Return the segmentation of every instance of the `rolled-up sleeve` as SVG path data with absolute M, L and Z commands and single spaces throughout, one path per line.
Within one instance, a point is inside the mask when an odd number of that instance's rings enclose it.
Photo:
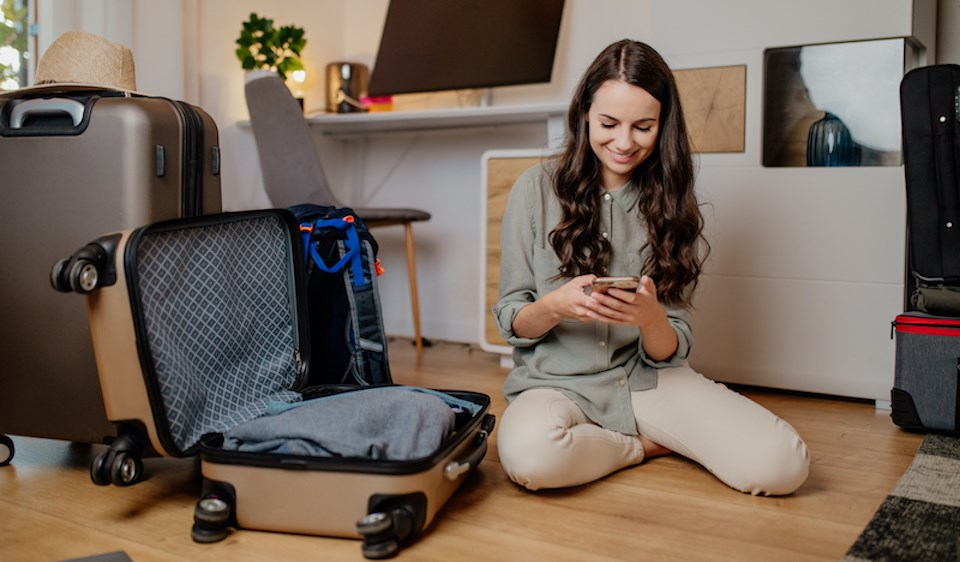
M 531 195 L 535 188 L 535 182 L 530 169 L 520 176 L 510 192 L 501 226 L 501 244 L 499 294 L 498 302 L 491 308 L 500 335 L 511 345 L 517 347 L 528 347 L 543 339 L 543 336 L 536 338 L 525 338 L 516 336 L 512 327 L 514 319 L 521 308 L 533 302 L 538 298 L 533 263 L 533 252 L 536 236 L 533 213 L 538 206 Z
M 686 309 L 677 307 L 665 306 L 670 325 L 676 333 L 678 341 L 678 345 L 674 354 L 668 359 L 661 361 L 654 360 L 648 356 L 642 346 L 642 339 L 639 343 L 639 350 L 641 359 L 645 365 L 659 369 L 678 366 L 684 362 L 689 355 L 692 344 L 692 331 L 688 322 L 688 313 Z

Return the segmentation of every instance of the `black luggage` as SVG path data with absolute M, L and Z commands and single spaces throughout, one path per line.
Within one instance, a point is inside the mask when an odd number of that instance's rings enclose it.
M 132 228 L 159 220 L 221 211 L 217 125 L 203 110 L 182 102 L 90 87 L 52 86 L 0 95 L 0 163 L 3 199 L 0 208 L 0 289 L 5 307 L 0 317 L 0 362 L 4 367 L 0 383 L 0 432 L 91 443 L 113 439 L 114 429 L 105 416 L 83 302 L 50 291 L 50 267 L 60 258 L 103 232 Z M 13 457 L 12 440 L 0 434 L 0 466 Z
M 904 313 L 893 322 L 896 339 L 896 368 L 892 399 L 892 418 L 897 425 L 912 430 L 925 431 L 960 432 L 960 309 L 960 65 L 942 64 L 913 69 L 904 76 L 900 88 L 907 209 L 907 229 Z
M 69 273 L 88 267 L 87 301 L 99 375 L 108 415 L 121 429 L 116 442 L 95 460 L 90 473 L 96 484 L 132 485 L 142 476 L 141 453 L 147 448 L 166 456 L 200 456 L 205 489 L 196 507 L 192 537 L 200 543 L 222 540 L 233 527 L 364 539 L 363 553 L 370 558 L 390 557 L 422 531 L 484 457 L 494 422 L 488 395 L 464 391 L 439 391 L 387 385 L 328 384 L 326 356 L 314 356 L 307 311 L 299 224 L 287 210 L 263 210 L 172 220 L 101 237 L 72 255 L 56 272 L 55 287 L 66 292 L 81 284 Z M 408 447 L 399 443 L 429 435 L 434 440 Z
M 960 65 L 945 64 L 917 68 L 907 73 L 901 84 L 901 108 L 908 221 L 908 269 L 912 284 L 910 291 L 917 286 L 960 283 Z

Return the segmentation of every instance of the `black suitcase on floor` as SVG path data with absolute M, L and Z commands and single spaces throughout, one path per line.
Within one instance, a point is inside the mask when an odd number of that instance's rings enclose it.
M 217 212 L 221 209 L 217 124 L 202 110 L 182 102 L 90 87 L 50 87 L 0 94 L 0 239 L 0 292 L 3 302 L 0 335 L 0 465 L 10 462 L 13 453 L 11 434 L 93 443 L 113 439 L 114 429 L 105 416 L 83 302 L 50 291 L 50 268 L 57 260 L 103 232 L 131 228 L 163 219 Z
M 901 108 L 908 221 L 908 268 L 913 288 L 920 284 L 931 285 L 960 282 L 960 65 L 945 64 L 918 68 L 908 72 L 901 82 Z
M 907 234 L 904 314 L 898 316 L 894 323 L 896 338 L 896 368 L 892 399 L 892 418 L 897 425 L 909 429 L 960 432 L 960 65 L 944 64 L 917 68 L 906 74 L 901 83 L 900 92 L 907 207 Z

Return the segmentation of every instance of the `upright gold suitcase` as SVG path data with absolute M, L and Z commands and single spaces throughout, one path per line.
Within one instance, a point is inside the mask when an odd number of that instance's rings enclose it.
M 0 362 L 3 366 L 0 389 L 0 467 L 13 459 L 13 441 L 6 434 L 60 439 L 83 443 L 101 443 L 114 438 L 113 428 L 105 417 L 83 303 L 51 292 L 48 280 L 51 263 L 103 232 L 129 229 L 166 219 L 221 212 L 218 126 L 204 110 L 180 101 L 81 86 L 49 86 L 41 89 L 0 93 L 0 238 L 0 291 L 4 302 L 0 322 Z
M 60 290 L 86 293 L 90 326 L 107 416 L 118 426 L 118 439 L 92 463 L 91 476 L 96 484 L 130 485 L 141 479 L 143 468 L 141 456 L 148 449 L 165 456 L 200 456 L 205 489 L 196 509 L 192 535 L 197 542 L 215 542 L 225 537 L 231 527 L 365 539 L 362 552 L 372 559 L 392 556 L 426 526 L 484 456 L 494 421 L 488 396 L 466 391 L 439 391 L 387 385 L 373 387 L 311 385 L 311 378 L 322 380 L 323 358 L 309 358 L 302 257 L 296 222 L 288 211 L 264 210 L 167 221 L 97 239 L 54 267 L 51 282 Z M 341 441 L 376 442 L 411 413 L 395 405 L 410 402 L 434 408 L 408 436 L 416 438 L 442 416 L 451 422 L 428 449 L 398 457 L 388 454 L 393 443 L 377 445 L 375 455 L 343 454 L 333 441 L 323 441 L 324 454 L 300 450 L 301 440 L 291 439 L 263 448 L 235 446 L 240 429 L 281 419 L 279 415 L 325 415 L 365 406 L 382 423 L 372 435 L 349 435 Z M 318 428 L 319 433 L 364 425 L 365 419 L 348 421 L 346 415 Z M 290 428 L 299 437 L 307 425 L 300 423 Z

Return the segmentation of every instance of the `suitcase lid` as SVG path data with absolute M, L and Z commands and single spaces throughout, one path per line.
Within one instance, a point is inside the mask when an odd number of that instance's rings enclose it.
M 156 425 L 165 449 L 175 456 L 193 455 L 203 435 L 221 432 L 264 414 L 272 401 L 290 402 L 302 399 L 296 389 L 306 381 L 308 352 L 302 279 L 296 225 L 289 212 L 277 210 L 222 214 L 161 222 L 139 229 L 132 234 L 124 259 L 142 369 Z

